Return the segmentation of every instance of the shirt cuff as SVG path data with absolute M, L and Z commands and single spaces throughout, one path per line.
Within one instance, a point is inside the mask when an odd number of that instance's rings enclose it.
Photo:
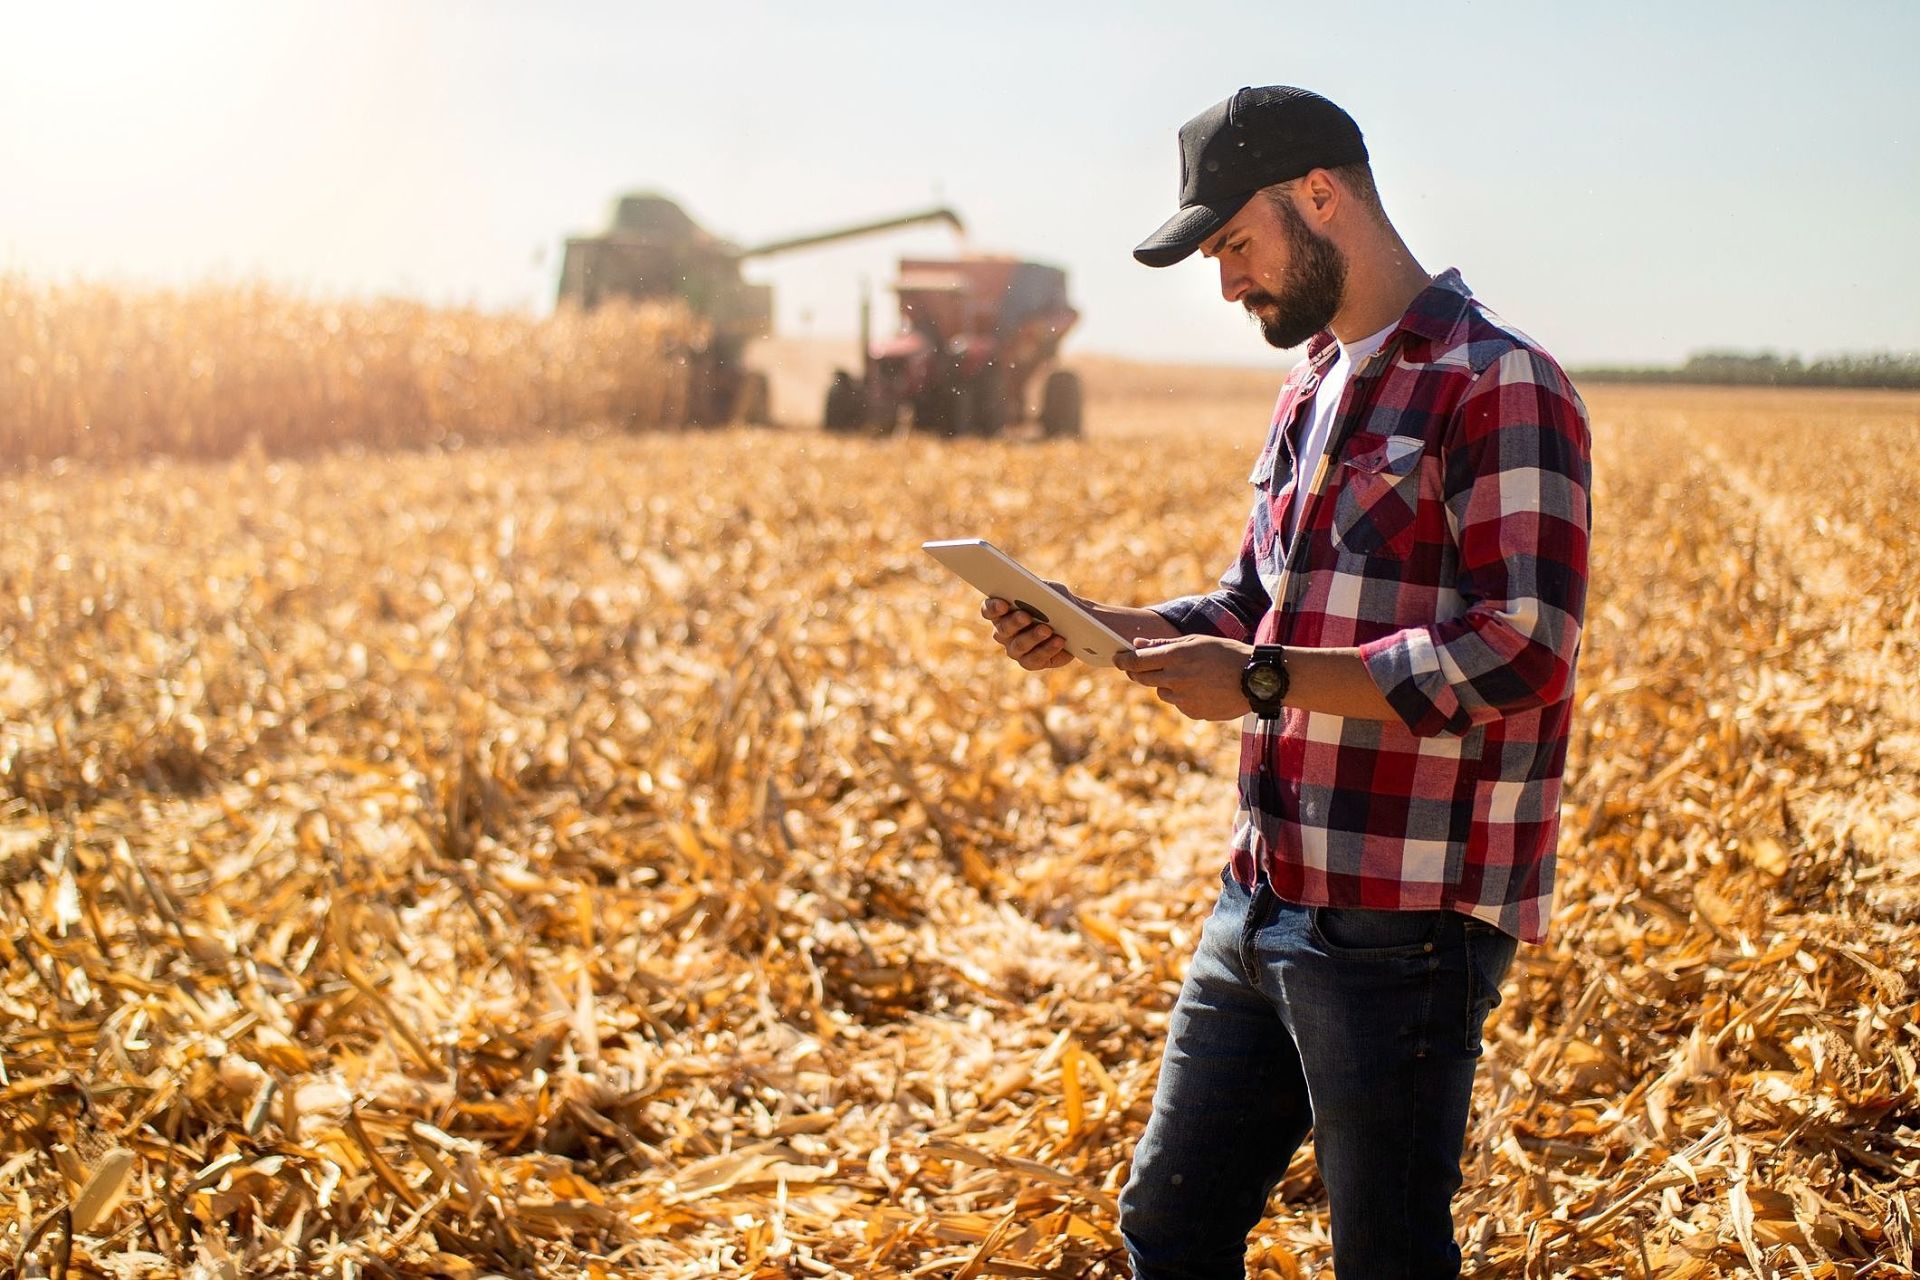
M 1239 616 L 1209 594 L 1177 598 L 1149 607 L 1149 611 L 1158 615 L 1182 635 L 1205 635 L 1245 642 L 1250 639 L 1250 632 Z
M 1471 728 L 1471 718 L 1445 675 L 1431 632 L 1423 628 L 1410 628 L 1359 646 L 1359 654 L 1378 690 L 1412 733 L 1418 736 L 1463 735 Z

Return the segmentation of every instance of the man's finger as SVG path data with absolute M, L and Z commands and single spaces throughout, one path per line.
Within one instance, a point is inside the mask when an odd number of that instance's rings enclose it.
M 994 634 L 997 641 L 1003 644 L 1025 631 L 1035 626 L 1034 620 L 1025 613 L 1016 610 L 999 618 L 994 624 Z
M 1013 636 L 1005 643 L 1010 654 L 1017 658 L 1024 657 L 1056 638 L 1055 634 L 1046 626 L 1030 626 Z
M 1062 665 L 1061 659 L 1071 658 L 1064 650 L 1064 642 L 1055 637 L 1031 648 L 1019 657 L 1020 664 L 1029 670 L 1043 670 Z
M 981 608 L 981 615 L 990 620 L 997 619 L 1008 612 L 1011 607 L 1007 601 L 994 597 L 984 598 Z
M 1116 665 L 1130 673 L 1160 671 L 1171 665 L 1174 655 L 1166 651 L 1165 646 L 1146 645 L 1143 639 L 1136 639 L 1131 657 L 1124 655 L 1116 659 Z

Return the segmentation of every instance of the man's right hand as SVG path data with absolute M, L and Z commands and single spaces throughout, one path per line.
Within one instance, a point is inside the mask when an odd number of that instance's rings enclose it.
M 992 623 L 994 639 L 1005 649 L 1009 657 L 1028 670 L 1036 671 L 1063 667 L 1075 660 L 1067 649 L 1065 639 L 1048 626 L 1000 598 L 986 598 L 981 607 L 981 615 Z

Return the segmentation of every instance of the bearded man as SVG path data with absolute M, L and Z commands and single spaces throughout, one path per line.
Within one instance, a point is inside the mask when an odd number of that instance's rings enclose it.
M 1328 1200 L 1336 1274 L 1343 1280 L 1456 1276 L 1460 1265 L 1451 1212 L 1483 1029 L 1518 944 L 1543 938 L 1552 903 L 1558 812 L 1587 579 L 1590 443 L 1585 407 L 1553 358 L 1474 299 L 1456 270 L 1429 275 L 1383 212 L 1360 130 L 1340 107 L 1303 89 L 1245 88 L 1182 126 L 1181 207 L 1134 255 L 1159 268 L 1200 252 L 1217 263 L 1223 298 L 1246 308 L 1275 347 L 1309 345 L 1285 382 L 1251 481 L 1256 493 L 1239 551 L 1212 592 L 1141 608 L 1087 602 L 1120 635 L 1138 637 L 1123 670 L 1191 718 L 1242 721 L 1239 805 L 1221 890 L 1172 1013 L 1154 1104 L 1121 1199 L 1121 1229 L 1138 1280 L 1244 1277 L 1245 1240 L 1298 1147 L 1310 1132 Z M 1032 671 L 1074 660 L 1048 626 L 997 599 L 982 606 L 1007 654 Z

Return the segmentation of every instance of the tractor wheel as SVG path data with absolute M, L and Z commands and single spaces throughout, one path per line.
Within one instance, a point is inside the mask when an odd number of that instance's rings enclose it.
M 864 424 L 866 407 L 864 389 L 846 370 L 836 370 L 827 395 L 823 417 L 823 424 L 826 430 L 834 432 L 849 432 L 859 430 Z
M 755 370 L 749 372 L 744 378 L 740 393 L 740 419 L 746 424 L 760 426 L 768 425 L 771 421 L 770 406 L 770 382 L 766 372 Z
M 1074 438 L 1082 435 L 1083 415 L 1083 388 L 1078 375 L 1068 370 L 1056 370 L 1049 375 L 1044 385 L 1040 419 L 1046 438 Z

